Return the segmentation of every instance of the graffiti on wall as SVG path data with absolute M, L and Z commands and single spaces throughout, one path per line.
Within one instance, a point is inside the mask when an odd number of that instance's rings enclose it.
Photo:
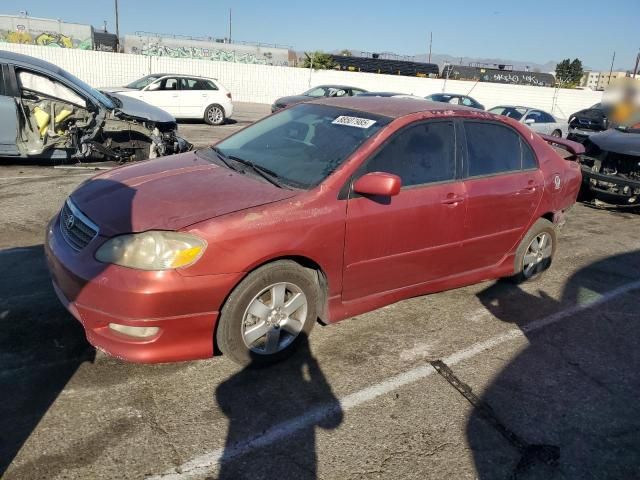
M 152 56 L 162 56 L 174 58 L 202 59 L 206 60 L 265 65 L 270 64 L 273 56 L 270 52 L 266 52 L 261 55 L 248 52 L 241 53 L 231 50 L 226 50 L 197 47 L 179 46 L 173 47 L 157 43 L 149 43 L 144 45 L 140 48 L 136 46 L 131 47 L 131 53 Z
M 23 25 L 17 25 L 16 30 L 0 30 L 0 40 L 9 43 L 14 43 L 65 48 L 88 49 L 92 49 L 92 42 L 91 38 L 80 40 L 68 35 L 57 32 L 36 32 L 30 31 Z

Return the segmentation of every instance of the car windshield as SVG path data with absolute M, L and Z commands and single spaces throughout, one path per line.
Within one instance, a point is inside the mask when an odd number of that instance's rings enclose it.
M 319 184 L 342 164 L 349 155 L 391 121 L 390 118 L 363 112 L 321 105 L 301 104 L 269 117 L 241 131 L 216 145 L 216 150 L 232 160 L 236 158 L 252 163 L 275 174 L 280 182 L 298 188 L 309 189 Z M 207 154 L 214 159 L 216 153 L 212 150 Z
M 435 101 L 440 102 L 448 102 L 452 99 L 452 95 L 440 94 L 433 94 L 428 96 L 427 95 L 426 99 Z
M 129 88 L 133 89 L 140 90 L 161 77 L 157 75 L 148 75 L 137 80 L 125 86 L 125 88 Z
M 489 110 L 489 112 L 499 115 L 505 116 L 511 118 L 515 120 L 520 120 L 524 116 L 527 111 L 527 108 L 515 107 L 504 107 L 495 107 Z
M 337 97 L 344 96 L 347 92 L 343 89 L 339 87 L 322 86 L 313 88 L 303 93 L 304 96 L 317 97 Z
M 79 89 L 89 94 L 96 100 L 100 102 L 105 108 L 113 109 L 117 107 L 112 100 L 99 91 L 73 75 L 64 70 L 60 70 L 58 73 L 64 78 L 68 81 L 74 85 Z

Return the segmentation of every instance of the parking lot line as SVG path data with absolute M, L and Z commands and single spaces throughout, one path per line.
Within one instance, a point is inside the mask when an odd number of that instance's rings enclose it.
M 177 467 L 153 477 L 147 480 L 180 480 L 207 473 L 218 464 L 242 455 L 254 449 L 267 446 L 292 435 L 301 430 L 317 423 L 321 420 L 330 416 L 341 408 L 346 411 L 429 376 L 437 372 L 429 363 L 394 376 L 376 384 L 348 395 L 339 400 L 339 404 L 326 404 L 310 409 L 307 413 L 276 425 L 265 432 L 237 443 L 227 448 L 221 448 L 199 455 Z M 595 296 L 585 302 L 557 312 L 473 345 L 452 354 L 442 360 L 450 366 L 472 358 L 490 349 L 516 338 L 525 338 L 525 334 L 545 327 L 581 312 L 608 302 L 618 297 L 640 288 L 640 281 L 634 281 L 614 289 L 599 296 Z

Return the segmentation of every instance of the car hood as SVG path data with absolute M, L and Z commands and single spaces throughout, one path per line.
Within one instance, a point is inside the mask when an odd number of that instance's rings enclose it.
M 212 163 L 193 152 L 160 158 L 123 167 L 98 175 L 80 186 L 71 196 L 75 205 L 100 228 L 101 235 L 108 237 L 124 233 L 145 231 L 154 229 L 165 230 L 177 230 L 202 221 L 234 212 L 282 200 L 297 195 L 296 191 L 282 189 L 249 176 Z
M 289 96 L 278 98 L 274 103 L 274 104 L 287 106 L 292 105 L 298 103 L 309 101 L 313 99 L 313 97 L 302 95 L 298 95 L 294 96 Z
M 604 132 L 594 134 L 589 137 L 589 141 L 595 145 L 601 150 L 625 155 L 640 156 L 640 133 L 630 132 L 625 132 L 615 129 L 611 129 Z
M 156 123 L 175 123 L 176 121 L 174 117 L 166 111 L 140 100 L 118 93 L 110 92 L 109 95 L 116 98 L 119 102 L 116 110 L 121 112 L 127 116 Z

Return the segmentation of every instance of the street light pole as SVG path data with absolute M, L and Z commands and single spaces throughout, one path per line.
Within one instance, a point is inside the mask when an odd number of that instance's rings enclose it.
M 120 53 L 120 47 L 119 28 L 119 19 L 118 4 L 118 0 L 115 0 L 115 18 L 116 38 L 116 52 Z

